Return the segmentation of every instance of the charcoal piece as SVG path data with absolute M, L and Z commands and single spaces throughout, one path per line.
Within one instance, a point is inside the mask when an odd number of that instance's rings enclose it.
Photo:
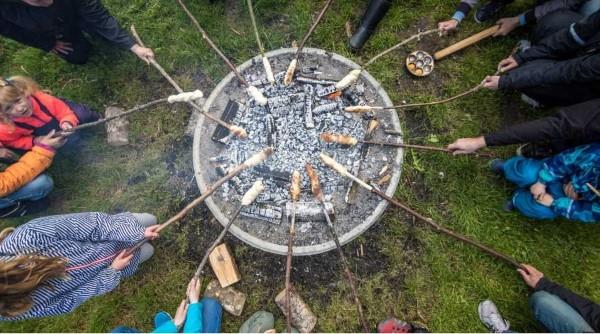
M 254 205 L 242 207 L 240 213 L 242 216 L 252 218 L 269 222 L 269 223 L 279 225 L 283 216 L 283 209 L 278 206 L 266 204 L 254 204 Z
M 286 202 L 285 209 L 285 218 L 284 222 L 288 224 L 295 207 L 295 216 L 296 222 L 326 222 L 325 218 L 322 204 L 319 202 Z M 336 220 L 335 219 L 335 213 L 334 209 L 333 204 L 329 202 L 325 202 L 325 207 L 332 221 Z
M 253 171 L 256 175 L 261 177 L 265 179 L 270 179 L 279 184 L 282 182 L 289 183 L 290 177 L 291 179 L 291 174 L 287 172 L 272 170 L 267 167 L 263 165 L 259 165 L 254 168 Z
M 312 110 L 313 114 L 319 114 L 328 113 L 338 109 L 338 104 L 334 102 L 333 103 L 329 103 L 317 106 Z
M 232 100 L 229 100 L 221 117 L 224 122 L 229 123 L 235 118 L 240 107 L 238 103 Z M 226 143 L 225 138 L 227 138 L 229 134 L 229 130 L 222 126 L 223 125 L 218 125 L 212 135 L 212 140 L 222 143 Z
M 333 93 L 337 91 L 337 88 L 333 85 L 329 86 L 324 86 L 326 87 L 316 89 L 316 95 L 319 97 L 324 97 Z
M 296 81 L 303 83 L 328 86 L 334 85 L 338 82 L 331 80 L 327 80 L 315 78 L 300 76 L 296 76 Z
M 305 92 L 306 92 L 304 104 L 305 120 L 305 124 L 306 128 L 314 128 L 315 126 L 313 118 L 313 100 L 314 88 L 311 86 L 305 86 Z
M 276 147 L 276 139 L 277 135 L 276 126 L 274 118 L 272 114 L 267 114 L 265 118 L 265 122 L 267 135 L 267 144 L 272 147 Z

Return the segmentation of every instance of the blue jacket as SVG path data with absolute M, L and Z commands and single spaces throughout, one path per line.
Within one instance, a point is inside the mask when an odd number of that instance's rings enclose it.
M 555 182 L 559 182 L 563 184 L 572 183 L 575 192 L 580 195 L 580 200 L 574 200 L 568 197 L 555 198 L 551 207 L 557 214 L 570 219 L 591 223 L 600 221 L 600 203 L 598 203 L 599 197 L 588 187 L 587 182 L 597 189 L 600 188 L 600 143 L 580 146 L 567 150 L 548 159 L 544 163 L 542 168 L 539 172 L 538 181 L 544 184 Z
M 144 227 L 129 213 L 110 215 L 103 213 L 79 213 L 38 218 L 18 227 L 0 243 L 0 261 L 7 261 L 20 255 L 31 254 L 38 254 L 50 257 L 62 257 L 67 259 L 67 271 L 65 279 L 53 279 L 47 285 L 37 288 L 32 294 L 33 304 L 31 309 L 17 317 L 9 318 L 0 316 L 1 321 L 45 317 L 68 313 L 90 298 L 107 293 L 117 287 L 122 277 L 132 276 L 138 268 L 140 260 L 139 249 L 134 255 L 129 265 L 121 271 L 114 270 L 110 266 L 113 260 L 119 252 L 133 245 L 144 238 Z

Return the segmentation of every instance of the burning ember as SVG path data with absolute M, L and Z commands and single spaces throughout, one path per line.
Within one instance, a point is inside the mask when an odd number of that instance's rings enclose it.
M 268 146 L 274 147 L 274 153 L 268 160 L 252 169 L 246 170 L 219 189 L 211 198 L 221 212 L 229 215 L 243 194 L 258 180 L 262 180 L 265 188 L 253 204 L 242 209 L 240 218 L 232 227 L 232 232 L 247 242 L 250 236 L 282 248 L 270 249 L 251 243 L 266 250 L 284 254 L 289 227 L 287 216 L 291 213 L 290 183 L 292 171 L 297 170 L 302 174 L 302 194 L 296 206 L 297 247 L 327 247 L 316 251 L 305 251 L 304 254 L 323 252 L 334 247 L 321 245 L 330 242 L 321 205 L 313 198 L 304 167 L 306 163 L 312 164 L 318 173 L 328 209 L 343 243 L 358 235 L 345 234 L 365 223 L 372 224 L 387 205 L 369 196 L 363 196 L 345 179 L 321 163 L 319 153 L 325 152 L 364 178 L 376 181 L 382 177 L 377 173 L 382 170 L 393 170 L 397 177 L 384 185 L 393 191 L 399 177 L 401 152 L 392 148 L 367 148 L 360 144 L 344 145 L 323 141 L 321 135 L 325 133 L 345 134 L 361 140 L 365 139 L 373 113 L 358 114 L 345 112 L 344 107 L 377 103 L 388 106 L 390 102 L 380 86 L 362 78 L 340 93 L 334 85 L 352 68 L 321 51 L 304 55 L 299 63 L 294 80 L 287 87 L 284 83 L 285 70 L 291 58 L 292 52 L 269 57 L 275 73 L 275 81 L 272 85 L 267 78 L 260 60 L 242 65 L 240 71 L 249 84 L 258 88 L 267 99 L 267 105 L 260 104 L 229 76 L 216 88 L 207 101 L 206 110 L 222 113 L 221 119 L 243 128 L 249 133 L 246 139 L 235 138 L 222 128 L 200 123 L 196 132 L 195 149 L 195 167 L 198 175 L 211 175 L 205 181 L 213 180 L 227 173 L 228 169 L 240 164 L 252 154 Z M 378 116 L 384 127 L 400 130 L 396 113 L 390 112 Z M 209 206 L 219 221 L 225 223 L 216 212 L 209 201 Z M 198 180 L 201 190 L 205 183 Z M 208 141 L 207 134 L 212 135 L 212 141 Z M 303 251 L 295 250 L 295 254 L 301 255 Z M 203 157 L 197 159 L 197 152 Z

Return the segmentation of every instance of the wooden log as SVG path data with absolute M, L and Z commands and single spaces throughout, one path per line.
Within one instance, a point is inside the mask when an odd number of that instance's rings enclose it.
M 241 276 L 238 270 L 237 266 L 229 248 L 226 244 L 223 243 L 215 248 L 209 256 L 209 260 L 214 273 L 222 287 L 224 288 L 233 284 L 241 280 Z
M 230 286 L 225 288 L 222 288 L 218 280 L 212 280 L 208 285 L 205 291 L 204 296 L 216 299 L 219 301 L 225 311 L 236 316 L 240 316 L 242 313 L 247 296 L 243 293 Z
M 308 306 L 292 288 L 290 291 L 284 289 L 275 297 L 275 301 L 282 312 L 286 313 L 286 293 L 289 292 L 290 298 L 291 324 L 302 333 L 308 333 L 313 330 L 317 322 L 317 318 Z
M 112 146 L 123 146 L 129 144 L 128 137 L 128 125 L 129 123 L 127 119 L 122 117 L 106 122 L 107 139 L 107 143 Z M 105 111 L 105 117 L 108 118 L 118 116 L 124 113 L 123 109 L 116 107 L 107 107 Z

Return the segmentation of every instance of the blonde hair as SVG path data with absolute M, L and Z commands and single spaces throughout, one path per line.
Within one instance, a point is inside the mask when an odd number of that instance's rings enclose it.
M 12 122 L 6 113 L 6 108 L 18 102 L 18 100 L 24 97 L 28 97 L 40 91 L 38 84 L 30 78 L 22 76 L 15 76 L 8 79 L 0 78 L 0 122 L 12 124 Z
M 39 287 L 48 283 L 49 280 L 56 278 L 64 277 L 65 273 L 66 260 L 62 258 L 54 258 L 36 255 L 22 255 L 7 261 L 0 261 L 0 315 L 4 317 L 15 317 L 25 312 L 31 308 L 33 303 L 31 293 Z M 0 232 L 0 243 L 15 229 L 13 228 L 8 228 Z

